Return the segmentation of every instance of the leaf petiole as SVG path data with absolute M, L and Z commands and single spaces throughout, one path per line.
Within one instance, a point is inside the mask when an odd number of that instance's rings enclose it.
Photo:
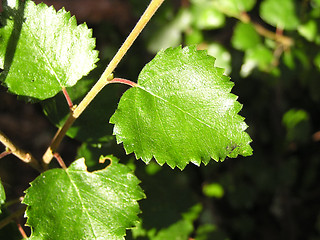
M 110 81 L 108 82 L 111 83 L 120 83 L 131 86 L 132 87 L 136 87 L 138 84 L 132 81 L 126 79 L 120 78 L 115 78 Z

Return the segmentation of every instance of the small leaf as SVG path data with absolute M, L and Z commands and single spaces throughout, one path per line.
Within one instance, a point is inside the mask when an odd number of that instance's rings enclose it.
M 246 23 L 239 22 L 236 26 L 232 38 L 232 43 L 233 47 L 239 50 L 245 50 L 253 48 L 259 44 L 260 42 L 261 44 L 261 39 L 251 23 L 246 24 Z
M 10 92 L 23 96 L 27 96 L 42 100 L 54 96 L 60 91 L 62 87 L 69 87 L 75 85 L 77 81 L 90 72 L 95 66 L 97 59 L 97 51 L 93 50 L 95 46 L 95 41 L 92 37 L 92 31 L 84 24 L 77 26 L 76 19 L 63 9 L 58 12 L 42 3 L 36 6 L 33 1 L 27 0 L 25 2 L 11 0 L 9 5 L 3 5 L 5 11 L 2 16 L 2 20 L 4 27 L 0 29 L 0 65 L 4 70 L 1 77 L 3 82 L 8 88 Z
M 224 194 L 224 190 L 223 188 L 220 184 L 216 183 L 210 183 L 212 184 L 207 184 L 203 186 L 203 193 L 208 197 L 222 198 Z
M 213 0 L 213 2 L 217 8 L 228 15 L 235 16 L 239 16 L 242 12 L 246 12 L 251 10 L 254 6 L 256 4 L 256 0 Z
M 213 2 L 205 1 L 197 4 L 192 4 L 192 9 L 193 23 L 197 29 L 201 29 L 206 30 L 214 29 L 222 27 L 225 23 L 225 16 L 211 3 Z
M 242 77 L 246 77 L 250 75 L 254 68 L 258 67 L 259 70 L 269 72 L 272 68 L 271 64 L 273 60 L 273 56 L 272 51 L 260 43 L 259 45 L 254 48 L 250 49 L 248 49 L 245 53 L 244 62 L 242 66 L 241 65 L 241 70 L 240 74 Z
M 177 14 L 174 19 L 172 19 L 169 23 L 165 24 L 161 24 L 163 25 L 157 29 L 157 31 L 151 36 L 147 47 L 149 51 L 155 53 L 162 49 L 166 49 L 164 48 L 179 46 L 177 45 L 181 44 L 182 38 L 182 32 L 189 28 L 189 27 L 191 23 L 191 16 L 192 18 L 190 11 L 187 9 L 181 9 Z
M 0 214 L 2 213 L 1 208 L 1 206 L 5 203 L 6 197 L 4 188 L 0 179 Z
M 317 35 L 318 28 L 317 24 L 315 20 L 309 20 L 308 22 L 304 24 L 299 26 L 298 29 L 299 34 L 305 38 L 309 41 L 314 41 L 316 39 Z
M 260 15 L 263 20 L 269 24 L 275 27 L 279 27 L 283 29 L 289 30 L 293 30 L 297 28 L 299 24 L 299 20 L 297 17 L 295 7 L 295 1 L 293 0 L 283 0 L 280 2 L 277 0 L 265 0 L 261 3 L 260 8 Z
M 242 116 L 236 115 L 243 106 L 236 101 L 237 96 L 230 94 L 233 83 L 223 74 L 224 70 L 214 67 L 214 58 L 210 56 L 204 51 L 196 51 L 195 47 L 182 49 L 178 47 L 159 52 L 155 58 L 145 66 L 140 74 L 137 87 L 132 88 L 125 92 L 121 99 L 115 114 L 111 117 L 110 122 L 114 124 L 114 132 L 118 143 L 122 142 L 127 153 L 135 152 L 137 158 L 142 158 L 147 164 L 154 157 L 160 165 L 166 163 L 173 168 L 177 166 L 182 170 L 190 161 L 200 166 L 201 162 L 207 164 L 212 157 L 215 161 L 224 160 L 227 156 L 235 157 L 239 154 L 247 156 L 253 153 L 249 144 L 251 140 L 248 134 L 243 131 L 247 128 Z
M 224 46 L 218 43 L 209 43 L 207 49 L 209 55 L 216 57 L 215 66 L 217 67 L 224 68 L 225 70 L 225 74 L 230 74 L 231 70 L 231 55 L 224 47 Z
M 53 169 L 43 173 L 32 182 L 30 187 L 26 190 L 26 195 L 23 201 L 28 206 L 26 212 L 28 219 L 26 224 L 32 228 L 31 239 L 109 239 L 111 240 L 122 239 L 125 234 L 125 229 L 133 227 L 137 223 L 138 219 L 137 214 L 140 212 L 137 200 L 144 198 L 144 194 L 138 185 L 139 181 L 131 172 L 129 168 L 119 163 L 117 159 L 113 157 L 107 157 L 111 159 L 111 164 L 103 170 L 96 171 L 91 173 L 87 171 L 83 158 L 76 161 L 66 170 L 60 169 Z

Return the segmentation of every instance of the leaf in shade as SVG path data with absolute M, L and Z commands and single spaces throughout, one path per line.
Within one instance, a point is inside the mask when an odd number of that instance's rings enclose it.
M 1 208 L 1 206 L 5 203 L 6 197 L 4 188 L 0 179 L 0 214 L 2 213 Z
M 213 0 L 214 5 L 223 12 L 227 14 L 228 15 L 235 16 L 239 16 L 241 13 L 249 11 L 255 6 L 256 2 L 256 0 Z
M 299 24 L 299 20 L 296 13 L 295 5 L 295 1 L 293 0 L 282 0 L 281 3 L 277 0 L 265 0 L 261 3 L 260 8 L 260 15 L 263 20 L 269 24 L 275 27 L 277 27 L 288 30 L 293 30 L 297 28 Z

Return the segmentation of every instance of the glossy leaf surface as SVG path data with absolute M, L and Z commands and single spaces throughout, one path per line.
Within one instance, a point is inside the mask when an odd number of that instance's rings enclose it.
M 28 218 L 27 223 L 32 229 L 31 239 L 124 239 L 125 230 L 134 226 L 138 220 L 137 214 L 140 212 L 137 200 L 144 198 L 144 194 L 138 185 L 139 181 L 131 172 L 130 168 L 118 163 L 117 158 L 111 157 L 111 164 L 104 169 L 92 172 L 87 171 L 83 158 L 72 163 L 70 167 L 65 170 L 61 169 L 53 169 L 43 173 L 31 183 L 31 187 L 26 190 L 26 195 L 23 202 L 28 206 L 26 213 Z
M 2 80 L 8 88 L 10 92 L 23 96 L 27 96 L 42 100 L 54 96 L 64 87 L 69 87 L 75 85 L 78 80 L 89 73 L 95 66 L 97 59 L 97 51 L 93 50 L 95 47 L 95 41 L 92 37 L 92 32 L 85 24 L 77 25 L 76 19 L 63 9 L 57 12 L 53 8 L 43 4 L 36 5 L 33 1 L 28 0 L 24 2 L 15 0 L 11 0 L 3 6 L 2 22 L 4 27 L 0 29 L 0 67 L 4 69 L 2 73 Z
M 228 77 L 223 75 L 224 69 L 214 67 L 215 59 L 207 54 L 206 51 L 197 51 L 194 47 L 182 49 L 178 47 L 159 52 L 155 58 L 145 66 L 139 76 L 138 85 L 125 92 L 121 99 L 115 114 L 111 117 L 110 122 L 115 124 L 114 131 L 118 143 L 122 142 L 127 153 L 134 152 L 137 158 L 141 158 L 147 163 L 154 157 L 160 165 L 166 163 L 173 168 L 177 166 L 182 170 L 190 161 L 200 166 L 201 162 L 207 164 L 212 157 L 215 161 L 224 160 L 227 156 L 235 157 L 239 154 L 246 156 L 251 154 L 252 150 L 249 144 L 251 140 L 248 134 L 244 132 L 247 127 L 242 116 L 237 114 L 243 106 L 236 101 L 237 97 L 230 93 L 233 84 Z

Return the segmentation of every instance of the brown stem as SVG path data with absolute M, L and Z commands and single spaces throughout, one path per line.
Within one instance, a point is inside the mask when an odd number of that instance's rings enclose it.
M 256 31 L 261 35 L 268 38 L 278 42 L 282 44 L 285 48 L 290 48 L 292 45 L 293 47 L 294 42 L 292 38 L 282 35 L 278 34 L 268 30 L 259 24 L 257 23 L 252 23 L 254 26 Z
M 290 48 L 294 43 L 293 39 L 282 34 L 278 34 L 271 31 L 265 28 L 261 25 L 252 21 L 250 17 L 247 12 L 243 12 L 238 16 L 236 16 L 229 14 L 228 13 L 225 9 L 221 9 L 219 10 L 229 16 L 239 19 L 241 22 L 248 23 L 252 23 L 256 31 L 261 35 L 265 37 L 273 40 L 284 45 L 284 48 Z
M 53 154 L 57 149 L 66 133 L 69 128 L 73 123 L 82 113 L 85 109 L 95 97 L 102 89 L 105 86 L 113 79 L 112 73 L 141 32 L 154 14 L 163 2 L 165 0 L 152 0 L 144 13 L 141 17 L 138 22 L 125 41 L 107 67 L 97 82 L 87 94 L 84 98 L 75 109 L 71 113 L 68 119 L 62 129 L 59 129 L 54 138 L 51 144 L 43 156 L 43 161 L 45 164 L 49 164 L 53 157 Z
M 30 164 L 30 166 L 41 172 L 41 168 L 38 162 L 31 154 L 24 151 L 15 145 L 4 133 L 0 131 L 0 141 L 5 147 L 9 149 L 9 151 L 21 160 L 26 163 Z
M 0 221 L 0 229 L 1 229 L 11 222 L 16 218 L 19 217 L 25 212 L 26 208 L 27 207 L 23 207 L 21 208 L 7 217 Z
M 45 164 L 49 164 L 53 156 L 53 154 L 58 148 L 66 133 L 76 119 L 72 114 L 70 114 L 67 120 L 63 126 L 63 127 L 58 130 L 52 141 L 50 145 L 43 156 L 43 160 Z

